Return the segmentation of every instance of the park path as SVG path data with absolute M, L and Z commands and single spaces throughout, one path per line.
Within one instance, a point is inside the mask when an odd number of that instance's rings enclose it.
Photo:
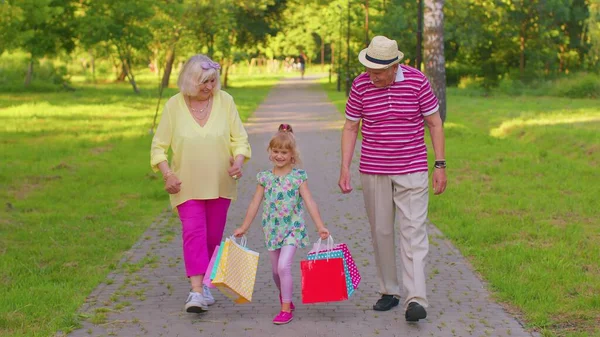
M 505 336 L 509 337 L 531 336 L 516 319 L 491 299 L 483 283 L 475 274 L 466 260 L 432 224 L 429 229 L 431 246 L 427 269 L 430 306 L 427 319 L 414 323 L 405 322 L 401 305 L 387 312 L 375 312 L 370 308 L 378 298 L 378 285 L 370 240 L 369 226 L 365 215 L 355 155 L 352 180 L 356 191 L 348 195 L 342 195 L 338 188 L 340 130 L 343 123 L 343 117 L 328 100 L 324 92 L 316 82 L 308 79 L 283 79 L 271 92 L 246 124 L 254 156 L 244 169 L 245 175 L 239 182 L 239 198 L 230 209 L 225 235 L 229 235 L 242 220 L 256 185 L 256 172 L 269 168 L 266 150 L 267 142 L 280 123 L 290 123 L 294 127 L 311 191 L 319 206 L 323 218 L 336 241 L 348 244 L 363 278 L 358 290 L 349 301 L 314 305 L 301 305 L 299 262 L 308 250 L 299 250 L 293 267 L 295 314 L 294 322 L 283 326 L 275 326 L 270 322 L 279 309 L 278 293 L 271 279 L 270 263 L 263 245 L 259 213 L 248 235 L 248 246 L 261 253 L 253 300 L 251 304 L 237 305 L 213 289 L 217 303 L 205 314 L 188 314 L 182 310 L 189 288 L 181 257 L 180 226 L 177 219 L 167 212 L 159 216 L 140 240 L 126 255 L 107 283 L 100 285 L 90 296 L 82 309 L 83 317 L 89 317 L 80 329 L 72 332 L 69 336 L 246 336 L 250 337 L 341 336 Z M 312 242 L 316 237 L 311 219 L 306 215 Z

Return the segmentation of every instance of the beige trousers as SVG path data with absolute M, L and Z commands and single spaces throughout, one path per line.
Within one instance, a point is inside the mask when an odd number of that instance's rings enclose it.
M 361 174 L 361 178 L 365 205 L 371 228 L 371 232 L 380 286 L 380 292 L 384 294 L 401 296 L 397 273 L 395 234 L 395 228 L 397 222 L 400 230 L 400 248 L 403 290 L 406 294 L 404 305 L 405 309 L 409 302 L 417 302 L 427 308 L 425 264 L 425 259 L 428 253 L 429 246 L 426 223 L 428 207 L 428 178 L 427 171 L 403 175 L 377 175 Z

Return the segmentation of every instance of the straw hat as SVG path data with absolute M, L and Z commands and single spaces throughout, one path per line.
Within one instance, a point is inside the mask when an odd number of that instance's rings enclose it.
M 375 36 L 371 41 L 368 48 L 362 50 L 359 54 L 358 59 L 365 67 L 373 69 L 382 69 L 387 68 L 394 64 L 399 63 L 404 56 L 402 52 L 398 50 L 397 42 L 386 37 L 382 36 Z

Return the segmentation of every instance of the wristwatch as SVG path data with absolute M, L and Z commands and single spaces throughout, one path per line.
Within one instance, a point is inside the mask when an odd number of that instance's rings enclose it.
M 436 160 L 434 166 L 434 168 L 442 169 L 446 168 L 446 161 L 444 160 Z

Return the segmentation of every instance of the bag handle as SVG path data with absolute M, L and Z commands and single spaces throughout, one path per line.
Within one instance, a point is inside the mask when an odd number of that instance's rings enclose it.
M 333 235 L 329 235 L 327 239 L 327 244 L 326 242 L 325 250 L 327 253 L 327 261 L 333 251 L 334 245 L 334 240 L 332 236 Z M 317 242 L 317 248 L 315 254 L 319 254 L 322 240 L 320 237 Z
M 247 239 L 246 235 L 243 235 L 240 239 L 240 243 L 238 244 L 237 239 L 234 235 L 232 235 L 230 236 L 230 240 L 231 240 L 237 244 L 241 246 L 242 247 L 246 248 L 247 246 Z

